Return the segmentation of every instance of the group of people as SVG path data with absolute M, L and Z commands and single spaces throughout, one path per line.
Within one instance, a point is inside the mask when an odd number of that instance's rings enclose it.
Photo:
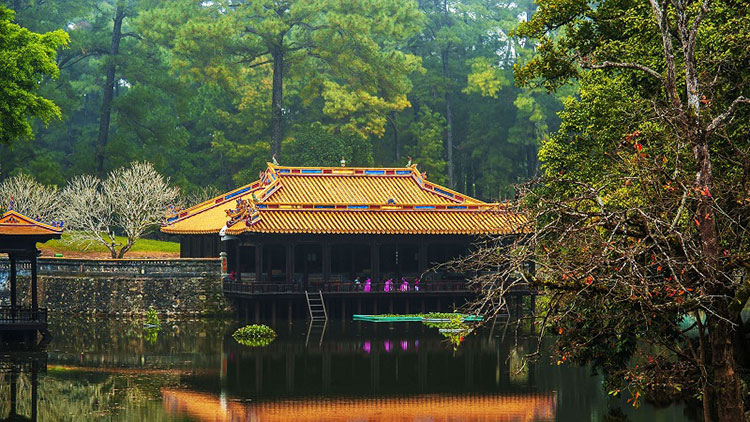
M 398 290 L 402 292 L 415 291 L 419 291 L 419 278 L 415 279 L 413 285 L 412 285 L 407 281 L 406 277 L 402 277 L 402 281 L 398 289 Z M 367 278 L 363 284 L 360 280 L 360 277 L 356 277 L 353 283 L 354 285 L 354 289 L 358 291 L 371 292 L 372 290 L 372 283 L 370 278 Z M 391 292 L 396 291 L 392 277 L 384 282 L 383 292 Z

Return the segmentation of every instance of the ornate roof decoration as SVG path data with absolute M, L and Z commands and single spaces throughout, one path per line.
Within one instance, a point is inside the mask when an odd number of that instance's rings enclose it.
M 259 180 L 187 209 L 171 214 L 161 231 L 177 234 L 201 234 L 218 233 L 226 225 L 226 234 L 235 235 L 247 232 L 290 233 L 386 234 L 510 234 L 526 231 L 526 219 L 508 208 L 506 204 L 486 203 L 428 181 L 425 175 L 418 171 L 416 164 L 399 168 L 315 167 L 289 167 L 268 163 L 268 167 L 259 175 Z
M 10 209 L 0 217 L 0 236 L 6 235 L 13 236 L 19 236 L 60 235 L 63 231 L 62 222 L 55 222 L 51 224 L 45 224 L 25 216 L 14 210 Z

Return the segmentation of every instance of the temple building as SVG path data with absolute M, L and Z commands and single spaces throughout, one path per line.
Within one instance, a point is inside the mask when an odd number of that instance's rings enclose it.
M 396 291 L 405 280 L 413 291 L 415 282 L 425 287 L 432 283 L 465 283 L 465 277 L 446 270 L 433 271 L 423 278 L 426 271 L 465 253 L 478 238 L 487 235 L 513 236 L 525 229 L 526 220 L 502 204 L 484 202 L 428 181 L 415 165 L 398 168 L 290 167 L 270 164 L 259 176 L 259 180 L 187 209 L 174 211 L 162 228 L 163 232 L 181 236 L 181 257 L 218 257 L 223 250 L 227 253 L 227 272 L 232 281 L 275 291 L 300 292 L 304 290 L 340 291 L 362 286 L 369 278 L 375 291 L 391 279 Z

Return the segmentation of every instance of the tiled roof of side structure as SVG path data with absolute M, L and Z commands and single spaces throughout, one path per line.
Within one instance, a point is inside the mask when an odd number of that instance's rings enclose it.
M 489 204 L 429 182 L 414 166 L 403 168 L 287 167 L 269 164 L 259 180 L 196 206 L 176 212 L 170 216 L 162 231 L 175 234 L 203 234 L 218 233 L 226 225 L 226 234 L 238 234 L 248 232 L 283 233 L 391 234 L 507 234 L 523 231 L 526 220 L 521 216 L 510 211 L 500 204 Z
M 13 210 L 9 210 L 0 217 L 0 236 L 19 236 L 60 235 L 64 229 L 57 227 L 42 223 L 21 214 Z

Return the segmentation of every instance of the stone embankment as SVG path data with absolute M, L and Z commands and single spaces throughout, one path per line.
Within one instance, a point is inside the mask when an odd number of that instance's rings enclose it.
M 224 297 L 220 276 L 220 259 L 101 259 L 39 258 L 38 289 L 41 306 L 55 312 L 95 315 L 136 315 L 145 313 L 152 305 L 159 313 L 178 316 L 223 314 L 229 312 L 229 306 Z M 30 302 L 30 267 L 28 262 L 21 262 L 19 273 L 19 296 L 23 304 Z M 0 298 L 7 298 L 8 259 L 0 259 Z

